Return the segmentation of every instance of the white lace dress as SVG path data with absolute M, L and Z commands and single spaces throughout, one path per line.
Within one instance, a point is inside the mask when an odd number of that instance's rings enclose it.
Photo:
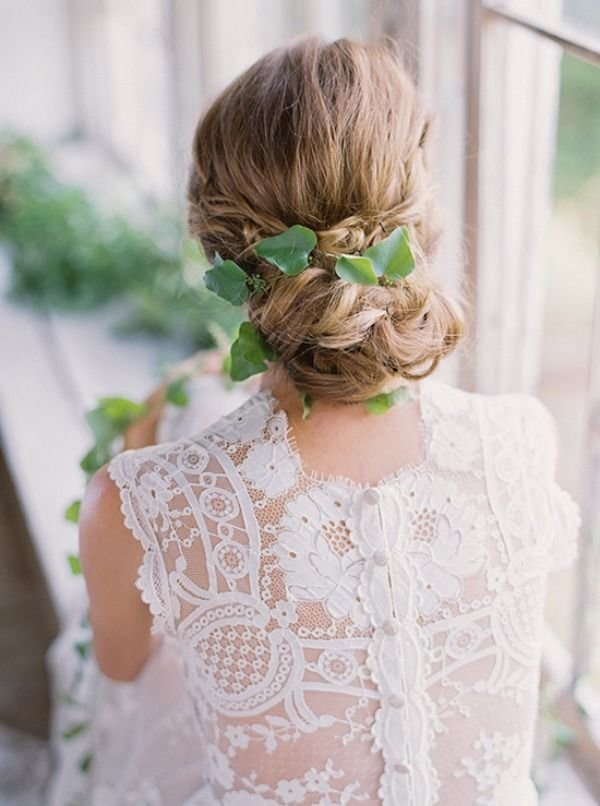
M 575 559 L 578 508 L 554 480 L 556 442 L 551 417 L 535 398 L 525 395 L 485 396 L 467 393 L 430 378 L 421 383 L 421 409 L 425 459 L 367 487 L 343 478 L 324 478 L 306 471 L 290 438 L 286 417 L 268 392 L 260 392 L 196 437 L 120 454 L 108 468 L 120 490 L 125 523 L 146 550 L 137 585 L 154 616 L 154 631 L 165 635 L 163 646 L 183 657 L 183 672 L 163 673 L 160 652 L 145 667 L 147 702 L 134 708 L 127 737 L 114 732 L 107 708 L 99 732 L 92 771 L 96 804 L 268 806 L 279 804 L 387 804 L 391 806 L 531 806 L 538 801 L 530 773 L 538 688 L 546 576 Z M 123 723 L 126 699 L 115 703 L 115 717 Z

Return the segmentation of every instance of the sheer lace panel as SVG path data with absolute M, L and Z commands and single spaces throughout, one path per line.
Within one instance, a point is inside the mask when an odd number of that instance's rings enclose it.
M 536 406 L 525 395 L 484 398 L 429 380 L 423 386 L 428 451 L 422 466 L 406 468 L 371 488 L 305 474 L 286 436 L 287 422 L 269 394 L 260 392 L 198 437 L 123 454 L 111 464 L 111 474 L 121 491 L 125 521 L 147 551 L 138 583 L 155 616 L 155 628 L 175 635 L 183 654 L 187 686 L 206 749 L 198 758 L 198 791 L 189 804 L 310 804 L 383 803 L 392 805 L 471 804 L 502 806 L 536 803 L 529 771 L 536 710 L 546 571 L 575 544 L 575 506 L 547 472 L 547 462 L 527 444 L 538 443 Z M 557 524 L 562 516 L 572 521 L 568 535 Z

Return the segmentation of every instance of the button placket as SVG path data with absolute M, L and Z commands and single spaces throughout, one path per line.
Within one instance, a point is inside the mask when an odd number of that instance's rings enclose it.
M 399 642 L 395 638 L 401 632 L 402 626 L 399 616 L 394 588 L 392 561 L 388 538 L 385 529 L 384 513 L 378 511 L 378 518 L 380 541 L 380 546 L 372 551 L 370 558 L 375 568 L 381 569 L 387 580 L 389 600 L 387 618 L 384 617 L 380 623 L 380 628 L 388 640 L 394 640 L 395 649 L 401 656 L 402 652 Z M 388 694 L 386 698 L 388 708 L 398 711 L 406 707 L 406 698 L 402 690 L 395 690 Z M 411 767 L 406 755 L 400 759 L 391 757 L 391 770 L 395 773 L 401 775 L 408 775 L 411 771 Z M 363 499 L 366 505 L 373 507 L 380 504 L 382 499 L 380 491 L 370 488 L 363 493 Z M 399 688 L 403 686 L 400 678 L 396 683 Z M 404 753 L 408 755 L 408 746 L 404 748 Z M 402 719 L 406 719 L 405 713 Z M 382 577 L 382 584 L 385 584 Z

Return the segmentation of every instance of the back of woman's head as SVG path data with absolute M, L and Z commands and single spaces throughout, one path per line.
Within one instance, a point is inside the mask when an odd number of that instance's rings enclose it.
M 221 257 L 233 259 L 247 272 L 270 280 L 265 289 L 252 293 L 248 316 L 278 354 L 293 383 L 309 396 L 340 402 L 361 402 L 404 379 L 427 376 L 458 342 L 463 331 L 459 310 L 432 281 L 430 271 L 440 234 L 433 191 L 424 152 L 431 124 L 413 83 L 395 53 L 383 45 L 364 45 L 341 39 L 328 45 L 312 38 L 265 55 L 223 92 L 199 123 L 195 136 L 189 192 L 190 233 L 200 240 L 209 259 L 218 251 Z M 338 255 L 361 252 L 403 224 L 407 229 L 417 268 L 406 278 L 391 285 L 361 285 L 340 279 L 333 270 Z M 257 258 L 253 247 L 263 238 L 277 234 L 297 223 L 315 230 L 318 240 L 309 268 L 294 278 Z

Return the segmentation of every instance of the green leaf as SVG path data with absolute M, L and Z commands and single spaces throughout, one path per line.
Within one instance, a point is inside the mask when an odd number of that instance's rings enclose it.
M 305 420 L 309 417 L 312 407 L 313 402 L 311 397 L 305 392 L 301 392 L 300 396 L 301 398 L 303 412 L 302 415 L 302 419 Z
M 87 475 L 92 475 L 112 458 L 110 451 L 105 445 L 101 445 L 95 444 L 85 455 L 80 462 L 80 467 Z
M 379 394 L 365 401 L 365 405 L 369 412 L 376 414 L 384 414 L 396 404 L 408 402 L 413 398 L 408 387 L 399 387 L 399 388 L 386 393 Z
M 239 342 L 237 340 L 231 345 L 230 358 L 230 366 L 229 370 L 230 378 L 235 381 L 241 381 L 245 380 L 253 375 L 263 372 L 267 369 L 267 365 L 263 362 L 258 364 L 247 360 L 244 356 Z
M 79 764 L 79 768 L 82 773 L 88 773 L 91 767 L 93 756 L 90 752 L 86 754 L 80 760 Z
M 77 653 L 82 659 L 86 659 L 89 655 L 91 647 L 91 641 L 82 641 L 74 643 L 74 647 Z
M 260 332 L 256 330 L 250 322 L 243 322 L 240 326 L 238 336 L 243 354 L 246 359 L 252 362 L 257 363 L 268 360 L 275 360 L 277 356 L 274 350 L 267 343 Z
M 183 377 L 177 378 L 168 384 L 165 397 L 168 402 L 176 406 L 183 407 L 187 406 L 189 402 L 189 397 L 187 393 L 186 386 L 188 380 L 188 376 L 181 376 Z
M 77 524 L 79 520 L 79 516 L 81 504 L 81 500 L 75 500 L 69 505 L 65 511 L 64 516 L 65 520 Z
M 567 725 L 561 721 L 558 721 L 555 727 L 553 739 L 553 744 L 556 751 L 567 747 L 573 743 L 575 736 L 574 731 Z
M 404 278 L 414 270 L 415 262 L 408 240 L 408 231 L 406 227 L 402 226 L 395 229 L 389 236 L 373 246 L 366 249 L 363 256 L 371 261 L 376 275 L 385 277 L 390 280 L 395 280 Z
M 258 243 L 255 248 L 256 254 L 277 267 L 288 276 L 295 276 L 302 272 L 309 264 L 309 255 L 318 243 L 315 233 L 308 228 L 300 225 L 295 225 L 279 235 L 267 238 Z
M 82 703 L 71 695 L 71 694 L 67 692 L 63 692 L 60 696 L 60 701 L 66 705 L 78 706 L 82 706 Z
M 66 730 L 62 733 L 62 737 L 67 740 L 75 737 L 79 735 L 83 732 L 89 727 L 89 723 L 85 722 L 80 722 L 82 723 L 77 723 Z
M 250 322 L 243 322 L 240 326 L 237 339 L 233 342 L 230 353 L 230 376 L 232 380 L 240 381 L 266 370 L 267 366 L 266 361 L 275 360 L 277 356 L 274 350 L 267 344 L 262 336 L 253 326 Z
M 248 275 L 234 261 L 230 260 L 223 261 L 218 254 L 214 257 L 218 258 L 219 262 L 215 262 L 215 267 L 204 274 L 204 281 L 206 288 L 232 304 L 238 306 L 246 302 L 249 296 L 249 289 L 247 283 Z
M 85 418 L 98 443 L 107 443 L 112 441 L 128 428 L 130 424 L 147 412 L 147 406 L 124 398 L 115 397 L 113 398 L 101 398 L 98 402 L 98 406 L 86 413 Z
M 99 407 L 104 413 L 107 418 L 113 422 L 123 427 L 127 427 L 133 421 L 143 416 L 147 413 L 147 407 L 144 403 L 140 403 L 121 397 L 113 397 L 109 398 L 101 398 L 99 401 Z
M 72 575 L 82 575 L 82 570 L 79 556 L 71 554 L 67 558 L 70 568 Z
M 337 260 L 335 266 L 335 271 L 338 277 L 352 283 L 357 283 L 365 285 L 374 285 L 378 283 L 378 279 L 371 262 L 369 258 L 349 255 L 342 255 Z

